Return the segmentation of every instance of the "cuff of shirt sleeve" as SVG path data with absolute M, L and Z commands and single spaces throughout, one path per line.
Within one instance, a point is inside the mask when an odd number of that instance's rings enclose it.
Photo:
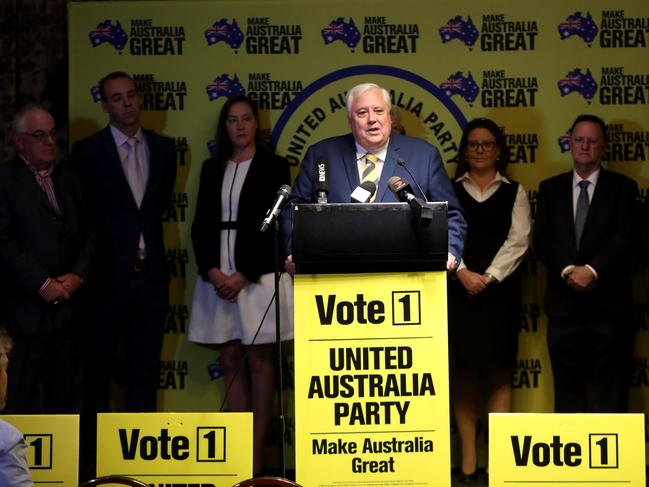
M 598 275 L 596 270 L 590 265 L 589 264 L 585 264 L 585 268 L 586 266 L 593 274 L 596 280 L 597 278 L 598 280 Z
M 569 271 L 575 267 L 574 265 L 567 265 L 561 272 L 561 277 L 562 279 L 566 279 L 566 275 Z
M 39 289 L 38 291 L 39 295 L 41 295 L 42 296 L 45 291 L 50 284 L 51 280 L 49 277 L 46 280 Z

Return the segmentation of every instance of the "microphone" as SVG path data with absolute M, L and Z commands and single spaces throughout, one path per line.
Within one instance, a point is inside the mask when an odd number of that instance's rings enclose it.
M 260 228 L 260 232 L 265 232 L 269 227 L 278 217 L 289 196 L 291 189 L 290 185 L 284 184 L 279 189 L 272 207 L 268 211 L 264 219 Z
M 399 158 L 397 161 L 398 165 L 403 167 L 411 177 L 423 197 L 425 202 L 429 202 L 424 192 L 411 171 L 410 171 L 405 162 L 403 159 Z
M 327 160 L 321 156 L 316 159 L 317 177 L 316 185 L 317 191 L 317 203 L 321 204 L 328 202 L 328 176 L 327 172 L 328 164 Z
M 409 184 L 407 183 L 401 178 L 397 176 L 392 176 L 388 181 L 388 186 L 391 191 L 396 194 L 400 201 L 407 202 L 421 224 L 428 224 L 432 219 L 432 209 L 425 206 L 425 203 L 419 198 L 415 197 Z
M 354 190 L 351 194 L 351 203 L 368 203 L 376 192 L 377 188 L 376 184 L 372 181 L 365 181 Z

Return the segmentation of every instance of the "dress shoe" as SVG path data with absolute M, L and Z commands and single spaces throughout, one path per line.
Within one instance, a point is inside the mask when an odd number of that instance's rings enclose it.
M 459 480 L 461 484 L 473 484 L 478 482 L 479 476 L 477 471 L 472 472 L 474 473 L 468 474 L 461 472 L 460 475 Z

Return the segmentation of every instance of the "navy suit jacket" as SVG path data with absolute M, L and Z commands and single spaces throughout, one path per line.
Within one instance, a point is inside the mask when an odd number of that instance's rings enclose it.
M 413 174 L 429 201 L 448 201 L 448 251 L 454 255 L 459 263 L 462 254 L 466 225 L 462 210 L 449 178 L 445 171 L 441 158 L 437 149 L 423 140 L 397 134 L 391 134 L 386 156 L 374 202 L 394 202 L 399 201 L 396 195 L 388 189 L 387 182 L 392 176 L 399 176 L 404 180 L 410 182 L 416 196 L 421 196 L 411 176 L 397 161 L 403 161 Z M 349 203 L 351 194 L 360 183 L 356 154 L 355 141 L 352 134 L 326 139 L 310 147 L 302 163 L 288 203 L 311 203 L 317 201 L 315 160 L 323 156 L 328 162 L 328 203 Z M 290 205 L 288 205 L 282 220 L 284 232 L 290 232 Z
M 170 205 L 176 174 L 176 154 L 173 140 L 143 129 L 149 151 L 149 176 L 144 196 L 140 208 L 138 208 L 123 170 L 115 142 L 109 126 L 75 144 L 70 157 L 72 163 L 80 173 L 97 214 L 100 232 L 100 268 L 111 280 L 111 285 L 118 285 L 126 281 L 131 274 L 136 259 L 140 233 L 144 236 L 148 261 L 148 270 L 155 279 L 167 280 L 168 275 L 161 218 Z
M 545 299 L 545 310 L 549 317 L 567 317 L 576 312 L 586 317 L 590 316 L 599 319 L 612 319 L 631 310 L 632 296 L 630 269 L 634 246 L 634 231 L 638 223 L 636 201 L 638 190 L 637 183 L 625 176 L 602 169 L 592 197 L 579 248 L 576 241 L 574 226 L 572 171 L 551 178 L 542 182 L 539 187 L 537 210 L 535 221 L 534 240 L 535 252 L 548 269 Z M 571 264 L 592 266 L 598 274 L 596 286 L 590 291 L 579 293 L 573 290 L 561 277 L 562 269 Z
M 53 325 L 56 329 L 69 331 L 74 325 L 72 320 L 82 288 L 71 299 L 54 307 L 42 300 L 38 292 L 48 277 L 58 277 L 67 273 L 74 273 L 87 281 L 95 261 L 96 229 L 93 224 L 85 194 L 77 175 L 58 164 L 51 174 L 60 214 L 51 205 L 48 198 L 23 160 L 17 159 L 0 166 L 0 249 L 4 278 L 0 284 L 0 300 L 3 310 L 3 316 L 14 336 L 32 336 L 38 333 L 42 314 L 46 309 L 55 310 Z

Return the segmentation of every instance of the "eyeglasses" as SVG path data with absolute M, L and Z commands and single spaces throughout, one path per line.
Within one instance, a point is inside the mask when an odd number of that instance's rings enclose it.
M 33 132 L 23 132 L 23 134 L 32 137 L 40 142 L 45 142 L 50 136 L 55 141 L 57 133 L 55 129 L 53 129 L 48 132 L 41 130 L 37 130 Z
M 469 141 L 467 144 L 468 149 L 472 151 L 477 151 L 479 148 L 485 152 L 489 152 L 495 149 L 497 145 L 496 141 L 485 141 L 481 142 L 473 141 Z

